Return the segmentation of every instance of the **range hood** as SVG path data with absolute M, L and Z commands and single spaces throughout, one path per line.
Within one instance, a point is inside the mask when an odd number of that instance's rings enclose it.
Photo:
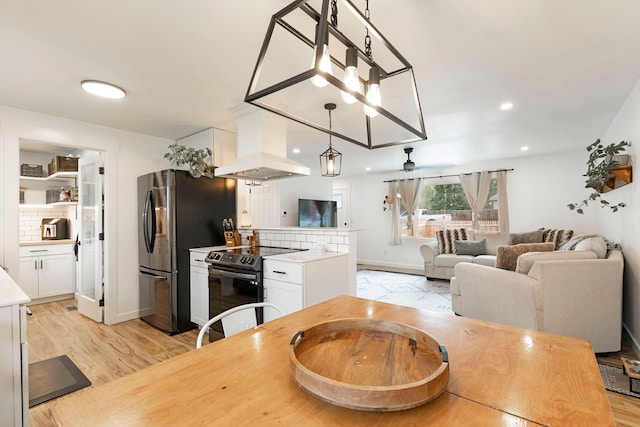
M 310 168 L 286 158 L 286 119 L 268 111 L 247 104 L 233 110 L 238 121 L 236 153 L 237 159 L 221 165 L 214 170 L 214 175 L 220 177 L 258 181 L 262 181 L 310 175 Z

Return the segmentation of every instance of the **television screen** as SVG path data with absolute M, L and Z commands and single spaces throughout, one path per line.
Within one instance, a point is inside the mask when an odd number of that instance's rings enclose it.
M 306 199 L 299 199 L 298 214 L 300 227 L 337 227 L 337 203 L 334 201 L 310 200 Z

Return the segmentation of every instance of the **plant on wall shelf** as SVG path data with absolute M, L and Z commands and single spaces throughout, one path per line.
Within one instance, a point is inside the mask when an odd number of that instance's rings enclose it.
M 608 207 L 614 212 L 626 206 L 624 203 L 612 204 L 602 198 L 601 191 L 610 180 L 614 170 L 619 164 L 615 156 L 622 152 L 632 144 L 626 141 L 610 144 L 606 146 L 602 145 L 600 139 L 598 139 L 586 148 L 589 153 L 589 158 L 587 162 L 587 171 L 583 176 L 587 177 L 585 188 L 589 188 L 593 190 L 589 197 L 581 202 L 567 205 L 570 210 L 575 210 L 578 214 L 583 214 L 583 208 L 589 205 L 590 202 L 595 202 L 598 200 L 602 208 Z
M 195 179 L 204 176 L 211 178 L 214 176 L 211 166 L 206 162 L 206 158 L 211 156 L 212 152 L 210 148 L 201 149 L 197 149 L 177 144 L 172 144 L 168 146 L 170 152 L 164 154 L 164 158 L 168 159 L 172 166 L 180 167 L 186 164 L 189 172 Z

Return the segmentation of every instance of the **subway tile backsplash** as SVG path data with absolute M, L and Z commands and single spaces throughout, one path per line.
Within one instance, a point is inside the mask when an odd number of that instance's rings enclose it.
M 293 229 L 257 229 L 260 245 L 265 246 L 282 247 L 300 249 L 314 249 L 323 246 L 330 252 L 334 252 L 349 253 L 349 230 L 333 229 L 329 230 L 311 229 Z M 241 242 L 247 245 L 247 236 L 252 233 L 248 231 L 242 230 L 243 237 Z
M 73 221 L 76 217 L 76 206 L 55 206 L 52 208 L 20 208 L 19 225 L 19 242 L 41 241 L 41 226 L 43 218 L 67 218 Z M 71 227 L 71 232 L 74 237 L 73 231 L 74 227 Z

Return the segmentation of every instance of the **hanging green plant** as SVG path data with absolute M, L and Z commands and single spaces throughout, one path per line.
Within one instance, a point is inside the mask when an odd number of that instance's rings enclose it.
M 164 158 L 168 159 L 172 166 L 179 167 L 186 165 L 190 174 L 195 178 L 203 176 L 210 178 L 214 177 L 212 168 L 205 160 L 212 155 L 212 150 L 208 148 L 202 149 L 197 149 L 177 144 L 172 144 L 168 146 L 170 152 L 164 154 Z
M 626 207 L 625 203 L 611 204 L 602 197 L 602 190 L 611 178 L 613 172 L 616 167 L 620 165 L 615 156 L 618 155 L 631 145 L 629 142 L 625 141 L 610 144 L 606 146 L 602 145 L 600 139 L 598 139 L 586 148 L 589 153 L 589 158 L 587 162 L 587 171 L 583 176 L 587 177 L 585 188 L 591 188 L 593 191 L 588 198 L 578 203 L 572 203 L 567 205 L 570 210 L 574 210 L 580 214 L 584 213 L 583 208 L 589 205 L 589 203 L 599 201 L 601 208 L 609 208 L 615 213 L 621 208 Z

